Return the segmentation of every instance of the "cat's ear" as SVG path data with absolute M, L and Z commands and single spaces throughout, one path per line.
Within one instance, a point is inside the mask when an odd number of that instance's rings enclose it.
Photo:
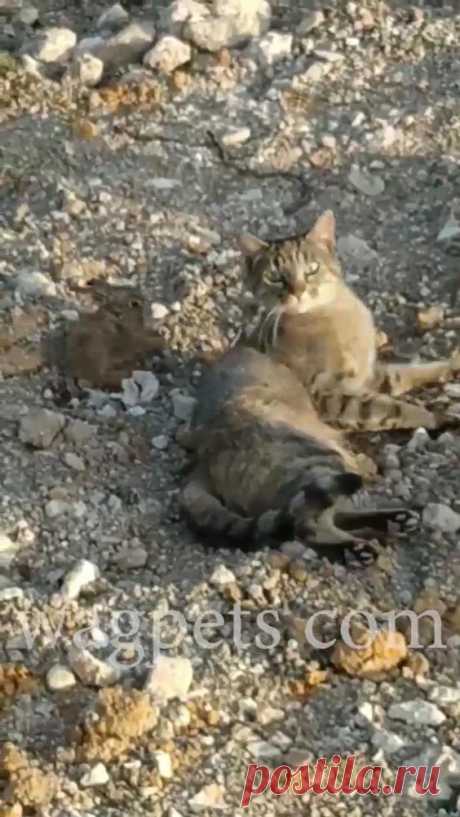
M 324 245 L 328 249 L 331 254 L 335 253 L 336 247 L 336 223 L 333 211 L 327 210 L 321 214 L 307 235 L 308 239 L 315 243 Z
M 253 235 L 248 233 L 249 234 L 243 234 L 239 239 L 239 245 L 241 250 L 245 256 L 253 256 L 267 249 L 269 245 L 265 242 Z

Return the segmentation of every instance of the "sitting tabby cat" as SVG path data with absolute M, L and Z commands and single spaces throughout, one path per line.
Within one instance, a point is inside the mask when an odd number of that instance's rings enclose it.
M 217 537 L 224 536 L 247 550 L 275 540 L 296 536 L 311 544 L 363 546 L 359 528 L 385 527 L 388 520 L 398 516 L 400 509 L 340 512 L 340 502 L 358 492 L 362 484 L 353 456 L 345 447 L 338 431 L 327 426 L 320 420 L 304 387 L 291 370 L 254 349 L 242 347 L 232 349 L 205 371 L 198 389 L 198 400 L 190 430 L 181 442 L 196 453 L 196 467 L 182 493 L 181 505 L 197 531 L 212 537 L 212 543 L 217 546 L 223 544 Z
M 355 431 L 417 428 L 421 426 L 431 429 L 440 427 L 452 421 L 419 405 L 396 398 L 412 390 L 451 379 L 460 369 L 460 353 L 454 354 L 451 359 L 419 364 L 385 364 L 377 359 L 377 332 L 371 312 L 344 281 L 335 246 L 335 219 L 332 211 L 325 211 L 305 236 L 267 243 L 251 235 L 242 236 L 240 244 L 246 259 L 246 274 L 247 284 L 258 305 L 263 307 L 265 317 L 248 342 L 270 353 L 272 358 L 289 366 L 298 376 L 312 397 L 322 419 L 340 428 Z

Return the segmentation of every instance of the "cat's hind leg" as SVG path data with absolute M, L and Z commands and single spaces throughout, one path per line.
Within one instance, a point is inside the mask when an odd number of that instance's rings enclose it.
M 190 522 L 197 531 L 206 536 L 221 536 L 243 544 L 252 539 L 254 527 L 254 520 L 229 510 L 219 499 L 212 494 L 210 487 L 206 478 L 200 470 L 196 470 L 182 491 L 180 502 L 182 508 Z M 216 545 L 219 546 L 223 543 L 216 541 Z

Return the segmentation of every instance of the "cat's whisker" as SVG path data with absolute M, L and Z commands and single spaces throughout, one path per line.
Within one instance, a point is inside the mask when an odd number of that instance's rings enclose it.
M 274 323 L 272 333 L 272 348 L 276 348 L 278 336 L 279 325 L 284 311 L 283 306 L 279 306 L 277 309 L 276 314 L 274 319 Z

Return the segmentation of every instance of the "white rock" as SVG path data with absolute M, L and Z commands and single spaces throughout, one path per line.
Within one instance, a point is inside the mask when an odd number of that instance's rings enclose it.
M 140 388 L 141 391 L 140 396 L 140 403 L 145 404 L 150 402 L 158 396 L 159 388 L 159 382 L 157 377 L 150 371 L 137 370 L 133 372 L 133 378 L 135 382 Z
M 136 417 L 140 417 L 145 415 L 146 411 L 142 406 L 138 405 L 131 407 L 128 410 L 128 414 L 131 416 Z
M 444 390 L 447 395 L 455 399 L 460 399 L 460 383 L 446 383 L 444 386 Z
M 237 146 L 246 142 L 251 136 L 251 132 L 249 127 L 244 127 L 240 128 L 234 129 L 228 131 L 221 136 L 220 140 L 223 146 L 228 147 Z
M 255 52 L 261 63 L 267 66 L 270 66 L 280 61 L 287 59 L 292 55 L 293 35 L 289 33 L 284 33 L 271 31 L 258 41 L 255 45 Z
M 65 62 L 70 56 L 77 41 L 77 35 L 70 29 L 62 27 L 49 27 L 41 32 L 33 43 L 24 47 L 23 52 L 45 63 Z
M 167 74 L 171 73 L 180 66 L 185 64 L 191 60 L 192 52 L 190 45 L 174 36 L 170 35 L 165 35 L 156 44 L 156 45 L 145 54 L 143 61 L 146 66 L 152 69 L 156 69 L 163 73 Z
M 86 86 L 93 87 L 97 85 L 102 78 L 104 71 L 104 64 L 101 59 L 89 53 L 84 53 L 77 56 L 72 62 L 71 71 L 72 76 Z
M 183 394 L 180 389 L 173 389 L 171 392 L 171 399 L 172 397 L 174 416 L 180 420 L 186 422 L 190 421 L 193 415 L 197 401 L 197 400 L 189 395 Z
M 68 600 L 77 599 L 82 589 L 96 580 L 100 575 L 98 567 L 90 561 L 84 559 L 77 562 L 71 570 L 66 576 L 61 591 L 61 595 Z
M 202 3 L 191 0 L 176 0 L 164 10 L 162 17 L 162 27 L 167 31 L 180 37 L 184 26 L 184 22 L 200 20 L 209 16 L 210 14 L 209 8 Z
M 138 62 L 152 45 L 155 35 L 155 29 L 152 23 L 145 21 L 131 23 L 109 38 L 97 37 L 86 38 L 80 42 L 75 50 L 75 58 L 88 52 L 101 60 L 105 66 L 110 68 L 121 67 L 131 63 Z
M 70 512 L 71 507 L 71 503 L 66 501 L 57 499 L 54 499 L 47 502 L 45 506 L 45 514 L 49 519 L 53 519 L 63 515 Z
M 34 76 L 43 80 L 44 74 L 43 64 L 29 55 L 25 54 L 21 56 L 21 63 L 24 73 Z
M 0 590 L 0 601 L 9 601 L 17 599 L 22 599 L 24 596 L 24 591 L 19 587 L 15 586 L 11 586 Z
M 215 585 L 220 587 L 229 584 L 236 582 L 236 578 L 233 572 L 228 569 L 223 565 L 219 565 L 213 572 L 210 578 L 210 582 Z
M 36 448 L 48 448 L 56 437 L 64 427 L 65 423 L 65 417 L 61 414 L 44 409 L 31 409 L 28 414 L 23 417 L 20 422 L 18 435 L 21 442 L 31 445 Z
M 337 245 L 338 254 L 345 264 L 348 263 L 355 266 L 365 266 L 373 264 L 378 260 L 378 254 L 362 239 L 349 233 L 349 235 L 339 238 Z
M 169 444 L 169 438 L 165 435 L 159 435 L 152 438 L 152 444 L 155 449 L 160 450 L 166 450 Z
M 432 688 L 428 695 L 430 701 L 441 706 L 455 704 L 460 702 L 460 687 L 451 687 L 439 685 Z
M 84 472 L 86 467 L 83 460 L 77 455 L 72 452 L 67 452 L 64 456 L 64 461 L 67 466 L 73 470 L 80 472 Z
M 313 62 L 301 76 L 301 80 L 307 83 L 307 84 L 320 82 L 330 72 L 332 67 L 330 63 L 322 62 Z
M 0 569 L 5 569 L 9 567 L 14 559 L 20 547 L 18 543 L 12 541 L 10 537 L 4 532 L 0 530 Z
M 368 196 L 373 197 L 383 194 L 385 187 L 385 183 L 379 176 L 365 172 L 356 166 L 354 166 L 350 172 L 348 178 L 353 187 L 354 187 L 360 192 Z
M 102 762 L 99 762 L 88 772 L 81 777 L 80 784 L 84 787 L 93 787 L 107 784 L 110 779 L 109 775 L 105 766 Z
M 157 770 L 161 778 L 166 779 L 171 779 L 173 776 L 173 768 L 170 754 L 166 752 L 162 751 L 155 751 L 154 754 L 154 759 Z
M 226 47 L 235 47 L 243 44 L 255 37 L 260 37 L 267 32 L 270 24 L 271 14 L 269 3 L 265 0 L 223 0 L 215 0 L 213 8 L 214 15 L 200 19 L 189 18 L 185 23 L 183 29 L 183 35 L 199 48 L 207 51 L 214 52 Z
M 169 313 L 169 309 L 164 305 L 160 303 L 151 303 L 151 315 L 154 320 L 163 320 Z
M 182 657 L 169 657 L 160 655 L 157 659 L 154 666 L 151 670 L 147 679 L 145 689 L 159 702 L 164 702 L 176 698 L 184 698 L 188 692 L 193 680 L 193 668 L 189 659 Z
M 126 24 L 129 20 L 129 14 L 120 3 L 116 3 L 103 12 L 99 17 L 96 23 L 96 28 L 99 29 L 114 28 Z
M 72 688 L 76 683 L 75 675 L 66 667 L 64 665 L 56 664 L 48 670 L 46 677 L 46 681 L 48 688 L 52 691 L 60 691 Z
M 139 402 L 140 396 L 140 391 L 133 378 L 126 378 L 121 380 L 122 394 L 113 393 L 111 397 L 118 397 L 123 403 L 126 408 L 134 407 Z
M 68 661 L 71 668 L 83 684 L 96 687 L 105 687 L 110 686 L 118 682 L 121 676 L 121 672 L 119 666 L 114 666 L 93 656 L 89 651 L 76 646 L 72 645 L 68 651 Z
M 451 213 L 450 217 L 438 235 L 437 240 L 440 241 L 448 241 L 456 238 L 460 236 L 460 223 L 457 219 L 453 213 Z
M 190 806 L 194 812 L 204 809 L 224 809 L 225 807 L 224 797 L 225 791 L 223 787 L 215 783 L 211 783 L 200 790 L 190 801 Z
M 31 5 L 25 5 L 20 11 L 18 15 L 18 20 L 22 23 L 30 26 L 34 25 L 37 21 L 39 17 L 39 12 L 37 8 Z
M 386 754 L 392 754 L 398 752 L 401 747 L 404 746 L 404 741 L 400 736 L 393 732 L 384 729 L 380 729 L 372 734 L 371 740 L 374 747 L 382 750 Z
M 36 271 L 27 271 L 19 273 L 16 279 L 16 286 L 19 293 L 22 297 L 33 297 L 54 296 L 56 293 L 56 286 L 49 276 L 43 273 Z
M 460 515 L 454 511 L 448 506 L 440 503 L 429 503 L 423 511 L 422 518 L 423 523 L 428 527 L 437 530 L 448 533 L 456 533 L 460 528 Z
M 168 191 L 180 186 L 180 182 L 176 179 L 160 177 L 150 179 L 150 183 L 156 190 L 163 191 Z
M 418 725 L 435 726 L 439 725 L 445 721 L 446 717 L 442 711 L 435 705 L 422 699 L 414 699 L 414 700 L 396 704 L 392 704 L 389 708 L 388 715 L 391 719 L 400 720 L 410 724 Z

